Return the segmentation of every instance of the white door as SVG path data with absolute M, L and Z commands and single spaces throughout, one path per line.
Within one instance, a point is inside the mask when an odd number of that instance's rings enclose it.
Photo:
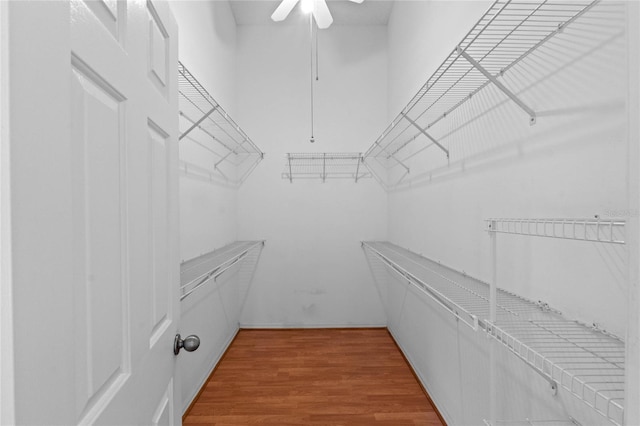
M 9 85 L 8 119 L 10 197 L 2 212 L 8 214 L 10 226 L 4 228 L 3 237 L 9 238 L 10 272 L 12 299 L 13 342 L 1 342 L 12 346 L 14 406 L 3 409 L 2 417 L 18 424 L 124 424 L 129 425 L 180 424 L 179 394 L 174 374 L 173 342 L 179 317 L 178 286 L 179 274 L 177 199 L 177 27 L 166 3 L 153 1 L 75 0 L 34 2 L 16 1 L 8 3 Z

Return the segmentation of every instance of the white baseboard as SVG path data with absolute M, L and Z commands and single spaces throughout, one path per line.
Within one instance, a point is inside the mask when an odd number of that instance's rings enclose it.
M 317 324 L 291 323 L 261 323 L 257 324 L 243 323 L 239 325 L 241 329 L 308 329 L 333 328 L 385 328 L 387 327 L 386 323 L 374 324 L 369 323 L 363 324 L 349 324 L 337 323 L 333 324 L 329 323 Z

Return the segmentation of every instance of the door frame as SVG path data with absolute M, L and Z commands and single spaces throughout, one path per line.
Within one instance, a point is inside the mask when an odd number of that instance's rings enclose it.
M 11 265 L 12 261 L 11 242 L 11 230 L 10 197 L 11 197 L 9 160 L 10 156 L 9 107 L 9 71 L 8 56 L 9 37 L 8 2 L 0 1 L 0 343 L 0 406 L 0 424 L 14 424 L 14 379 L 13 356 L 13 322 L 12 299 L 12 282 Z
M 627 196 L 628 201 L 627 228 L 627 249 L 628 281 L 627 330 L 625 338 L 625 381 L 625 400 L 624 425 L 634 425 L 640 423 L 640 406 L 630 404 L 629 401 L 638 401 L 640 397 L 640 216 L 640 125 L 637 118 L 640 113 L 640 28 L 640 4 L 635 1 L 627 1 L 627 51 L 628 55 L 627 70 L 628 74 L 627 121 L 627 149 L 628 159 Z

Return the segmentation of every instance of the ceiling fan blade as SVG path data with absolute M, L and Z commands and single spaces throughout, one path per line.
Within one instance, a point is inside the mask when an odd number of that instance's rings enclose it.
M 316 0 L 315 8 L 313 12 L 317 25 L 319 29 L 325 29 L 329 27 L 332 23 L 333 19 L 330 12 L 325 0 Z
M 357 3 L 359 4 L 363 2 L 365 0 L 349 0 L 352 2 Z
M 271 17 L 275 22 L 283 21 L 289 14 L 298 2 L 300 0 L 283 0 L 274 12 Z

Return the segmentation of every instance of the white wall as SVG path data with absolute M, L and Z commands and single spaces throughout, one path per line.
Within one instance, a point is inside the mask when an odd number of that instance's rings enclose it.
M 491 217 L 607 217 L 628 215 L 626 190 L 627 167 L 626 114 L 626 54 L 623 13 L 615 12 L 613 22 L 597 18 L 577 31 L 569 29 L 504 77 L 507 85 L 514 88 L 539 114 L 536 126 L 529 126 L 526 115 L 511 103 L 500 103 L 504 97 L 491 87 L 431 130 L 451 151 L 450 165 L 440 151 L 428 150 L 409 161 L 412 173 L 405 186 L 389 193 L 389 241 L 485 280 L 490 278 L 489 242 L 482 220 Z M 619 335 L 625 336 L 627 285 L 625 279 L 625 248 L 568 241 L 499 236 L 499 286 L 535 300 L 544 300 L 570 318 L 597 324 Z M 486 369 L 486 352 L 475 337 L 457 331 L 452 318 L 434 319 L 428 303 L 412 298 L 389 326 L 424 380 L 438 406 L 452 424 L 478 424 L 486 414 L 486 400 L 470 396 L 487 390 L 486 379 L 470 373 Z M 488 2 L 432 2 L 396 2 L 389 26 L 389 117 L 394 117 L 488 7 Z M 517 364 L 503 370 L 501 394 L 511 402 L 498 408 L 509 418 L 559 413 L 560 401 L 540 401 L 545 410 L 537 412 L 531 395 L 545 395 L 536 383 L 530 393 L 509 385 L 515 382 L 531 383 Z M 479 112 L 494 106 L 490 113 L 478 118 Z M 597 422 L 584 416 L 586 425 Z M 429 52 L 423 58 L 415 52 Z M 586 414 L 573 411 L 578 418 Z
M 169 3 L 179 25 L 179 59 L 215 99 L 232 117 L 236 117 L 236 25 L 229 3 L 225 1 L 178 1 Z M 194 333 L 200 337 L 202 346 L 195 352 L 181 354 L 178 358 L 178 377 L 181 381 L 183 411 L 187 408 L 238 330 L 239 300 L 237 274 L 230 270 L 217 282 L 211 282 L 181 303 L 180 333 L 184 336 Z M 237 240 L 237 189 L 203 179 L 196 174 L 180 172 L 180 219 L 181 259 L 188 260 Z M 210 170 L 215 159 L 211 153 L 194 143 L 188 137 L 180 142 L 180 160 Z M 212 142 L 202 139 L 202 135 L 196 135 L 205 145 Z
M 386 322 L 378 296 L 372 284 L 359 241 L 386 238 L 386 195 L 374 180 L 365 179 L 356 184 L 352 180 L 290 182 L 281 178 L 287 152 L 365 151 L 386 118 L 386 89 L 387 75 L 386 26 L 341 27 L 336 25 L 320 32 L 319 47 L 320 80 L 315 85 L 315 144 L 310 144 L 310 79 L 308 22 L 289 25 L 238 26 L 238 102 L 239 120 L 246 125 L 246 131 L 255 138 L 266 153 L 265 159 L 239 191 L 239 239 L 266 239 L 266 244 L 240 323 L 248 327 L 383 326 Z
M 406 1 L 401 0 L 394 3 L 388 26 L 389 65 L 388 70 L 388 90 L 389 116 L 385 126 L 399 113 L 466 34 L 493 2 L 489 0 L 432 1 L 428 0 Z
M 171 7 L 180 28 L 179 49 L 179 59 L 214 98 L 232 117 L 236 117 L 236 24 L 228 0 L 207 2 L 195 0 L 170 2 Z M 237 232 L 237 216 L 236 212 L 237 192 L 234 188 L 226 187 L 201 178 L 196 174 L 181 173 L 180 187 L 181 243 L 181 259 L 187 260 L 225 245 L 236 240 Z M 180 154 L 181 160 L 209 170 L 213 169 L 212 165 L 215 160 L 211 153 L 186 138 L 180 142 Z

